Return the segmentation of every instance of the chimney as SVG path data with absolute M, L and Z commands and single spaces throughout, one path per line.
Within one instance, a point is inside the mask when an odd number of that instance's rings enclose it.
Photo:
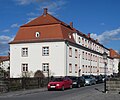
M 70 22 L 70 27 L 73 28 L 73 22 Z
M 43 15 L 46 15 L 47 14 L 47 10 L 49 9 L 45 8 L 44 7 L 44 11 Z
M 90 33 L 88 33 L 88 37 L 90 38 Z
M 98 43 L 98 39 L 96 39 L 97 44 Z

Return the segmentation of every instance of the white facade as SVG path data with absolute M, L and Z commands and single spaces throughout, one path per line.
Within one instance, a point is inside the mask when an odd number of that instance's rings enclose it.
M 116 58 L 114 58 L 113 67 L 113 73 L 118 73 L 118 65 L 120 61 L 120 59 Z
M 65 56 L 65 43 L 63 42 L 48 42 L 44 43 L 34 43 L 18 44 L 11 44 L 10 47 L 10 52 L 11 50 L 10 55 L 11 53 L 10 58 L 11 65 L 10 63 L 11 68 L 10 73 L 10 77 L 22 77 L 22 64 L 28 64 L 28 71 L 31 77 L 35 75 L 33 74 L 38 70 L 39 70 L 43 71 L 42 64 L 45 63 L 49 63 L 49 67 L 50 75 L 64 76 L 66 72 L 65 71 L 66 62 L 64 61 L 66 61 Z M 42 53 L 42 47 L 47 47 L 45 46 L 49 47 L 49 56 L 43 56 Z M 22 57 L 21 50 L 23 48 L 28 48 L 28 56 L 26 57 Z M 42 72 L 46 75 L 48 73 L 46 72 Z
M 44 75 L 47 76 L 48 72 L 48 71 L 44 71 L 44 70 L 43 66 L 49 66 L 49 74 L 51 76 L 67 76 L 65 75 L 72 76 L 79 76 L 85 74 L 89 75 L 90 74 L 97 75 L 104 74 L 105 69 L 102 54 L 103 51 L 93 52 L 98 50 L 94 49 L 90 50 L 90 46 L 88 44 L 87 49 L 83 46 L 80 44 L 84 44 L 81 42 L 77 47 L 76 44 L 72 45 L 70 43 L 68 44 L 65 43 L 65 41 L 61 42 L 50 42 L 32 43 L 28 43 L 14 44 L 10 44 L 10 66 L 10 77 L 23 77 L 24 73 L 23 69 L 23 65 L 26 65 L 27 63 L 27 73 L 29 77 L 33 77 L 35 72 L 38 70 L 39 70 L 43 71 Z M 114 61 L 108 57 L 108 62 L 106 70 L 107 71 L 107 75 L 109 75 L 113 74 L 113 63 L 110 63 Z M 49 47 L 49 54 L 46 56 L 43 55 L 43 47 Z M 23 48 L 27 48 L 27 56 L 22 56 L 22 50 Z M 107 52 L 109 52 L 108 50 Z M 25 68 L 24 70 L 26 70 Z

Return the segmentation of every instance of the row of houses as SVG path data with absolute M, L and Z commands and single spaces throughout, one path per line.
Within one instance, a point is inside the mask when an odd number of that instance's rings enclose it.
M 39 17 L 26 24 L 22 25 L 16 35 L 13 41 L 10 42 L 10 77 L 21 77 L 25 75 L 30 76 L 28 77 L 33 77 L 35 72 L 40 69 L 46 77 L 47 76 L 49 71 L 49 76 L 80 76 L 84 74 L 87 75 L 91 74 L 96 75 L 104 74 L 104 70 L 105 70 L 104 66 L 103 53 L 106 52 L 107 54 L 107 68 L 106 66 L 107 75 L 112 75 L 110 74 L 118 73 L 118 65 L 120 57 L 120 56 L 115 50 L 106 48 L 106 47 L 99 43 L 99 41 L 91 38 L 90 33 L 87 34 L 87 35 L 74 28 L 72 23 L 71 21 L 69 25 L 63 22 L 51 15 L 47 13 L 47 8 L 45 8 L 43 14 Z

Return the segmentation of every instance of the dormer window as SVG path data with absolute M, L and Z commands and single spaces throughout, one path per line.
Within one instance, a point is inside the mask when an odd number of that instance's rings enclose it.
M 37 38 L 40 37 L 40 32 L 36 32 L 35 35 Z
M 71 40 L 71 33 L 68 34 L 68 35 Z

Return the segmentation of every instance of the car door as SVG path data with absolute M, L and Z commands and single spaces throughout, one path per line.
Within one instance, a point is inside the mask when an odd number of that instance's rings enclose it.
M 68 88 L 68 83 L 67 79 L 62 80 L 64 81 L 64 88 Z
M 82 87 L 84 85 L 84 81 L 83 77 L 80 78 L 81 82 L 80 80 Z

